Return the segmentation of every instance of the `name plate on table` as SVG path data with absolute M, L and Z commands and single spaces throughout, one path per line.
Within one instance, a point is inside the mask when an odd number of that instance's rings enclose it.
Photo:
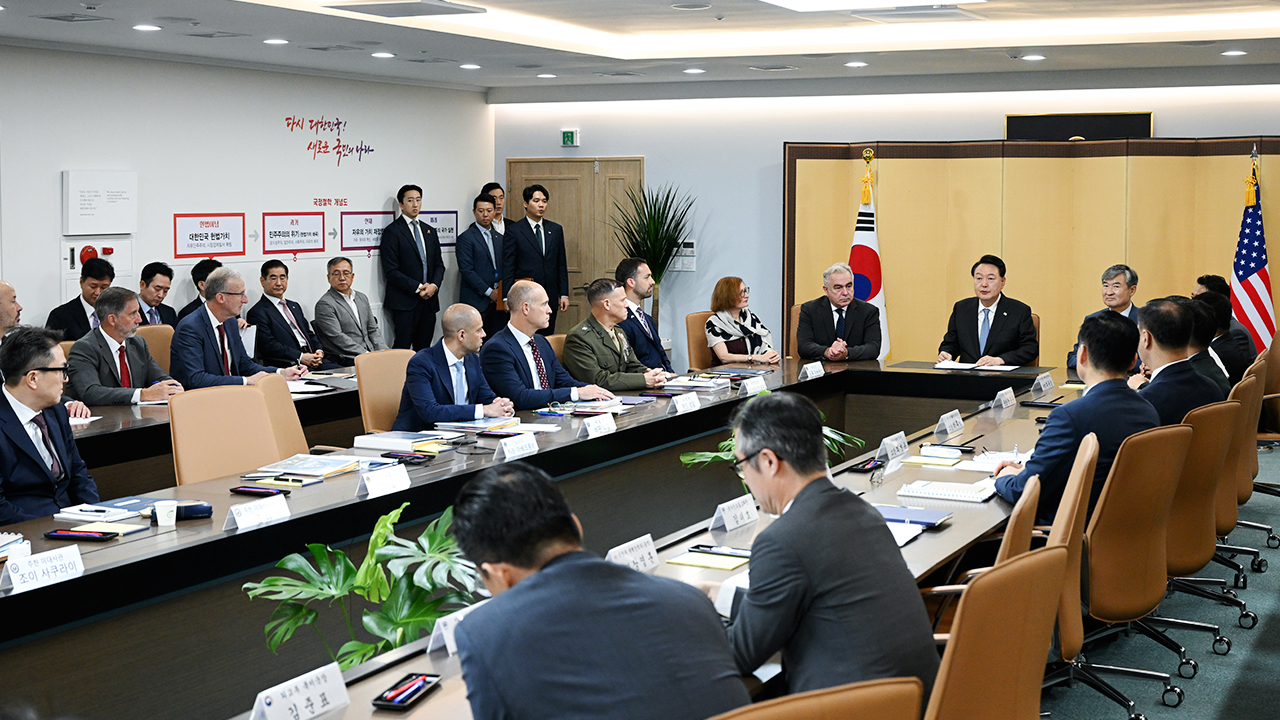
M 580 427 L 577 437 L 580 438 L 585 437 L 591 439 L 614 433 L 617 428 L 613 413 L 604 413 L 604 414 L 585 418 Z
M 539 449 L 535 433 L 522 433 L 518 435 L 502 439 L 494 458 L 506 461 L 518 459 L 536 454 Z
M 1012 388 L 1005 388 L 998 393 L 992 402 L 992 407 L 1001 409 L 1013 407 L 1016 401 Z
M 711 522 L 710 529 L 724 527 L 726 531 L 731 531 L 748 524 L 756 522 L 759 516 L 754 497 L 749 493 L 738 498 L 720 504 L 717 508 Z
M 904 432 L 900 431 L 894 435 L 884 438 L 879 447 L 875 459 L 886 461 L 885 473 L 891 473 L 897 471 L 903 466 L 902 460 L 908 455 L 909 445 Z
M 356 492 L 357 497 L 376 498 L 409 488 L 411 484 L 406 467 L 402 464 L 397 464 L 393 466 L 361 473 L 360 482 Z
M 672 397 L 666 414 L 671 415 L 679 415 L 694 411 L 700 408 L 700 401 L 696 392 L 690 392 Z
M 763 377 L 757 376 L 744 379 L 740 386 L 739 392 L 739 396 L 757 395 L 767 390 L 766 380 Z
M 1056 386 L 1049 373 L 1045 372 L 1037 376 L 1032 386 L 1032 397 L 1038 400 L 1051 392 Z
M 634 570 L 643 572 L 659 565 L 656 548 L 650 533 L 612 549 L 608 552 L 605 559 L 613 563 L 629 567 Z
M 232 506 L 222 529 L 225 530 L 238 529 L 242 530 L 290 517 L 290 510 L 284 495 L 276 495 L 265 498 Z
M 0 590 L 7 590 L 11 588 L 11 595 L 55 584 L 79 577 L 84 574 L 84 567 L 78 544 L 72 544 L 53 550 L 21 557 L 10 556 L 0 577 Z
M 962 431 L 964 427 L 964 421 L 958 409 L 947 413 L 941 416 L 934 432 L 939 435 L 950 436 Z
M 825 370 L 821 361 L 816 361 L 811 363 L 804 365 L 800 371 L 799 380 L 803 381 L 813 379 L 825 375 Z
M 249 720 L 300 720 L 304 718 L 312 718 L 349 705 L 350 701 L 339 665 L 334 662 L 263 691 L 258 694 Z
M 456 627 L 467 615 L 487 602 L 487 599 L 458 610 L 437 620 L 434 626 L 428 645 L 428 653 L 444 647 L 450 656 L 455 655 L 457 651 L 455 636 Z

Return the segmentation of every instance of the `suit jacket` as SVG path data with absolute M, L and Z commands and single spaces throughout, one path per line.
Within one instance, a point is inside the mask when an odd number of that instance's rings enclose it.
M 1199 407 L 1224 400 L 1225 395 L 1212 380 L 1198 373 L 1189 361 L 1168 364 L 1155 375 L 1154 379 L 1139 391 L 1139 395 L 1150 403 L 1158 412 L 1161 425 L 1180 424 L 1188 412 Z
M 1241 352 L 1248 358 L 1250 364 L 1257 358 L 1258 351 L 1249 332 L 1240 321 L 1233 316 L 1231 319 L 1229 327 L 1229 333 L 1235 340 Z
M 477 720 L 513 720 L 554 718 L 595 718 L 599 720 L 700 720 L 750 703 L 735 666 L 719 618 L 705 596 L 688 584 L 644 574 L 601 560 L 582 550 L 555 557 L 537 572 L 475 610 L 458 625 L 455 635 L 473 717 Z
M 1068 368 L 1077 368 L 1077 355 L 1079 348 L 1079 343 L 1075 343 L 1072 350 L 1068 352 L 1066 363 Z M 1137 311 L 1137 305 L 1131 303 L 1130 308 L 1128 313 L 1123 314 L 1123 316 L 1136 322 L 1135 316 Z M 1101 310 L 1090 314 L 1086 318 L 1102 316 L 1106 313 L 1112 311 L 1105 307 Z M 1136 372 L 1140 367 L 1141 363 L 1140 359 L 1135 360 L 1134 368 L 1132 372 Z
M 51 441 L 64 471 L 62 479 L 55 479 L 6 398 L 0 397 L 0 525 L 53 515 L 63 507 L 83 503 L 97 503 L 100 498 L 95 484 L 78 452 L 65 407 L 60 403 L 43 410 Z
M 353 358 L 361 353 L 387 349 L 379 328 L 378 321 L 365 294 L 353 290 L 359 317 L 353 316 L 349 304 L 338 291 L 330 287 L 316 303 L 314 329 L 326 354 L 330 360 L 344 366 L 353 364 Z
M 160 367 L 152 356 L 144 339 L 140 337 L 125 338 L 124 345 L 131 381 L 131 388 L 120 387 L 118 355 L 112 353 L 102 330 L 91 332 L 79 340 L 71 347 L 68 358 L 69 388 L 70 396 L 91 406 L 106 405 L 130 405 L 135 389 L 148 387 L 157 382 L 172 379 Z
M 530 410 L 545 407 L 551 402 L 568 402 L 571 398 L 571 389 L 587 385 L 574 379 L 558 361 L 550 344 L 542 335 L 535 334 L 532 341 L 537 344 L 552 389 L 535 390 L 533 374 L 520 345 L 508 325 L 486 341 L 479 354 L 484 375 L 491 389 L 500 396 L 511 399 L 516 410 Z
M 995 486 L 1000 495 L 1010 502 L 1016 502 L 1030 477 L 1038 474 L 1041 488 L 1037 517 L 1046 522 L 1052 522 L 1061 499 L 1081 441 L 1088 433 L 1096 433 L 1099 444 L 1099 454 L 1088 506 L 1090 515 L 1104 484 L 1120 444 L 1131 435 L 1160 425 L 1160 417 L 1155 408 L 1121 379 L 1109 379 L 1092 386 L 1086 394 L 1052 411 L 1035 446 L 1035 453 L 1018 475 L 998 477 Z
M 801 304 L 797 331 L 797 342 L 801 359 L 821 359 L 826 350 L 836 341 L 836 330 L 831 301 L 824 296 Z M 845 334 L 843 338 L 847 344 L 849 361 L 878 359 L 882 340 L 878 308 L 855 297 L 845 311 Z
M 1189 362 L 1196 372 L 1214 382 L 1224 398 L 1230 393 L 1231 385 L 1226 375 L 1210 354 L 1208 350 L 1204 350 L 1189 358 Z
M 198 293 L 196 298 L 195 298 L 176 313 L 178 322 L 179 322 L 198 309 L 205 303 L 205 299 L 200 297 Z
M 612 332 L 619 338 L 622 348 L 621 353 L 610 337 L 610 333 L 593 316 L 589 316 L 582 324 L 567 334 L 563 351 L 565 367 L 574 378 L 583 383 L 597 385 L 611 391 L 641 390 L 646 387 L 644 374 L 649 369 L 639 362 L 625 336 L 616 326 Z
M 563 228 L 558 224 L 544 218 L 542 222 L 546 252 L 542 252 L 527 218 L 507 225 L 503 246 L 503 289 L 511 288 L 516 279 L 529 278 L 541 285 L 547 293 L 554 309 L 560 297 L 567 297 L 570 291 L 568 278 L 566 249 Z
M 176 328 L 177 323 L 179 319 L 178 314 L 174 309 L 166 304 L 162 303 L 155 307 L 160 319 L 160 324 L 169 325 Z M 152 324 L 148 315 L 148 310 L 143 302 L 139 301 L 143 325 Z
M 75 341 L 87 334 L 92 328 L 81 301 L 81 296 L 77 295 L 75 298 L 53 309 L 48 316 L 46 327 L 63 331 L 64 335 L 63 340 Z
M 639 362 L 647 368 L 662 368 L 668 372 L 674 372 L 670 360 L 661 345 L 661 340 L 657 332 L 657 325 L 653 318 L 641 308 L 638 312 L 647 323 L 653 335 L 652 337 L 643 329 L 637 315 L 637 310 L 629 307 L 627 319 L 616 326 L 625 334 Z
M 929 619 L 913 577 L 880 513 L 853 493 L 840 489 L 823 476 L 808 484 L 795 498 L 789 509 L 755 537 L 752 549 L 749 590 L 738 589 L 728 633 L 739 671 L 747 675 L 780 649 L 789 692 L 795 693 L 879 678 L 914 676 L 923 681 L 926 701 L 940 664 Z
M 418 296 L 417 289 L 420 284 L 429 283 L 439 286 L 444 278 L 444 265 L 438 236 L 434 228 L 419 220 L 414 220 L 419 226 L 426 248 L 426 268 L 424 273 L 422 248 L 418 244 L 403 216 L 384 228 L 380 242 L 380 261 L 385 280 L 384 306 L 390 311 L 410 311 L 421 302 L 427 310 L 434 312 L 439 309 L 439 292 L 424 301 Z
M 978 331 L 978 297 L 970 297 L 955 303 L 948 324 L 948 328 L 938 351 L 950 353 L 956 362 L 975 362 L 984 355 L 1000 357 L 1004 364 L 1018 366 L 1027 364 L 1039 355 L 1039 347 L 1029 306 L 1002 294 L 999 300 L 996 314 L 992 319 L 985 351 L 979 352 Z
M 487 296 L 492 287 L 502 279 L 501 265 L 503 260 L 504 237 L 491 228 L 494 256 L 490 256 L 482 231 L 476 223 L 472 223 L 470 227 L 458 236 L 455 252 L 461 281 L 459 292 L 459 302 L 470 305 L 482 313 L 494 306 L 494 301 Z
M 405 384 L 397 417 L 392 429 L 396 431 L 418 432 L 429 428 L 436 422 L 469 421 L 475 419 L 475 405 L 487 405 L 495 400 L 496 396 L 485 380 L 478 355 L 472 354 L 463 358 L 467 384 L 467 397 L 459 401 L 453 395 L 454 389 L 452 375 L 446 362 L 442 339 L 429 348 L 417 352 L 408 363 Z
M 258 355 L 266 364 L 278 367 L 288 367 L 297 365 L 299 357 L 308 350 L 300 346 L 291 327 L 279 310 L 277 299 L 264 295 L 247 313 L 247 321 L 257 328 L 256 350 Z M 290 310 L 298 327 L 311 345 L 312 351 L 321 349 L 321 343 L 308 322 L 300 305 L 296 302 L 286 299 L 286 305 Z
M 172 341 L 170 369 L 174 378 L 187 390 L 220 385 L 242 385 L 244 377 L 263 372 L 274 372 L 275 368 L 262 366 L 254 362 L 247 354 L 241 339 L 236 318 L 231 318 L 223 323 L 227 340 L 229 362 L 231 375 L 223 374 L 220 344 L 206 310 L 190 314 L 179 322 Z
M 1242 379 L 1245 372 L 1254 360 L 1242 348 L 1233 334 L 1227 333 L 1215 338 L 1209 346 L 1216 352 L 1226 368 L 1228 380 L 1231 385 L 1235 385 Z

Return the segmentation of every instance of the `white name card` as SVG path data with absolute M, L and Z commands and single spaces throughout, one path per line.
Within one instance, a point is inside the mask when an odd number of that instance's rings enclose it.
M 941 416 L 935 430 L 935 434 L 947 436 L 953 435 L 962 431 L 964 427 L 964 421 L 958 409 L 947 413 Z
M 79 577 L 84 574 L 84 566 L 78 545 L 72 544 L 53 550 L 21 557 L 11 555 L 0 577 L 0 588 L 12 588 L 11 595 L 55 584 Z
M 285 496 L 281 494 L 245 503 L 238 504 L 231 507 L 222 530 L 238 529 L 243 530 L 290 517 L 290 510 Z
M 1005 388 L 998 393 L 993 400 L 992 407 L 997 407 L 1002 409 L 1012 407 L 1015 403 L 1015 397 L 1012 388 Z
M 434 626 L 428 647 L 428 653 L 444 647 L 450 656 L 455 655 L 457 651 L 455 636 L 456 627 L 467 615 L 477 608 L 489 601 L 487 599 L 458 610 L 437 620 Z
M 608 412 L 603 414 L 584 418 L 580 428 L 577 437 L 595 438 L 614 433 L 617 428 L 613 413 Z
M 821 361 L 816 361 L 802 366 L 799 379 L 802 381 L 813 379 L 825 375 L 825 370 Z
M 539 449 L 535 433 L 522 433 L 518 435 L 502 439 L 499 444 L 499 448 L 495 454 L 495 459 L 506 461 L 518 459 L 536 454 Z
M 739 396 L 754 396 L 766 391 L 767 387 L 765 378 L 757 376 L 744 379 L 740 386 L 739 392 Z
M 611 549 L 606 556 L 606 560 L 613 563 L 626 566 L 636 571 L 643 572 L 658 566 L 659 562 L 656 549 L 651 534 L 646 534 L 641 537 Z
M 349 705 L 350 701 L 339 665 L 334 662 L 263 691 L 258 694 L 249 720 L 300 720 L 304 718 L 312 718 Z
M 694 411 L 700 408 L 700 401 L 696 392 L 689 392 L 684 394 L 678 395 L 672 398 L 667 411 L 667 415 L 679 415 Z
M 411 483 L 406 467 L 402 463 L 393 466 L 361 473 L 360 483 L 357 489 L 357 497 L 376 498 L 409 488 Z
M 1032 393 L 1034 398 L 1038 399 L 1050 393 L 1056 386 L 1049 373 L 1045 372 L 1037 376 L 1032 386 Z
M 728 532 L 748 524 L 756 522 L 759 518 L 754 497 L 749 493 L 733 500 L 721 503 L 717 508 L 711 522 L 710 529 L 724 527 Z
M 909 445 L 904 432 L 900 431 L 894 435 L 884 438 L 881 443 L 877 452 L 876 459 L 888 462 L 899 460 L 908 454 Z

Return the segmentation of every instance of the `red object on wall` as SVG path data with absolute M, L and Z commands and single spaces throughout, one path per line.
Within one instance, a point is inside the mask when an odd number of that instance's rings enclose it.
M 87 245 L 81 248 L 79 255 L 79 260 L 82 265 L 89 259 L 98 257 L 98 252 L 93 246 Z
M 110 247 L 103 246 L 101 255 L 106 256 L 110 256 L 114 254 L 114 248 Z

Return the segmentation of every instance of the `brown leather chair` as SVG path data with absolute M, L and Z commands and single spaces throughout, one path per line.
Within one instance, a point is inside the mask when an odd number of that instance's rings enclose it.
M 551 346 L 558 361 L 562 361 L 563 349 L 565 344 L 566 334 L 553 334 L 545 337 L 546 339 Z
M 919 720 L 923 686 L 918 677 L 879 679 L 801 693 L 758 703 L 715 716 L 708 720 L 845 720 L 849 718 L 874 718 L 878 720 Z
M 1237 467 L 1237 504 L 1243 506 L 1251 497 L 1256 486 L 1255 479 L 1259 472 L 1256 429 L 1259 425 L 1265 385 L 1269 376 L 1275 373 L 1270 372 L 1269 348 L 1262 352 L 1251 366 L 1245 371 L 1244 378 L 1256 377 L 1259 385 L 1251 392 L 1249 400 L 1244 404 L 1244 411 L 1251 419 L 1246 432 L 1250 433 L 1251 440 L 1242 449 L 1244 456 L 1242 464 Z M 1237 520 L 1237 527 L 1264 531 L 1267 535 L 1267 546 L 1273 548 L 1280 548 L 1280 537 L 1274 533 L 1272 526 L 1261 523 Z M 1265 572 L 1266 564 L 1265 559 L 1261 559 L 1255 564 L 1262 568 L 1258 572 Z
M 310 449 L 297 412 L 296 406 L 288 389 L 287 381 L 280 374 L 272 374 L 259 379 L 256 385 L 265 398 L 277 446 L 280 453 L 280 460 L 299 454 L 309 454 L 316 450 L 324 452 L 334 452 L 346 449 L 332 446 L 318 446 Z
M 705 326 L 706 322 L 714 313 L 707 311 L 689 313 L 686 317 L 686 337 L 689 369 L 707 369 L 717 364 L 714 354 L 707 344 Z
M 358 355 L 355 359 L 355 364 L 362 421 L 366 433 L 390 431 L 396 419 L 406 378 L 407 364 L 414 355 L 413 351 L 405 349 L 390 349 Z
M 246 472 L 279 461 L 282 455 L 278 445 L 264 393 L 255 387 L 229 385 L 192 390 L 171 397 L 169 401 L 170 423 L 175 473 L 179 486 Z
M 801 304 L 796 304 L 791 307 L 789 314 L 789 329 L 787 351 L 787 357 L 796 358 L 800 357 L 798 346 L 798 327 Z
M 1249 474 L 1250 453 L 1256 455 L 1255 425 L 1256 417 L 1250 414 L 1250 406 L 1261 384 L 1256 376 L 1246 375 L 1232 390 L 1227 399 L 1240 401 L 1242 410 L 1228 449 L 1220 480 L 1216 489 L 1214 502 L 1216 535 L 1225 541 L 1219 543 L 1212 561 L 1234 571 L 1234 587 L 1247 589 L 1247 576 L 1242 565 L 1232 558 L 1238 555 L 1246 555 L 1252 557 L 1251 568 L 1255 573 L 1265 571 L 1267 561 L 1261 557 L 1259 549 L 1227 544 L 1225 540 L 1237 527 L 1239 506 L 1238 497 L 1239 478 Z
M 1031 315 L 1035 332 L 1035 338 L 1038 346 L 1041 338 L 1041 323 L 1039 315 L 1033 312 Z M 1038 352 L 1029 364 L 1035 366 L 1039 365 L 1040 356 Z
M 64 358 L 69 358 L 69 354 L 72 346 L 74 345 L 75 341 L 69 340 L 63 340 L 59 344 L 63 352 Z
M 171 354 L 171 346 L 174 330 L 172 326 L 161 324 L 157 325 L 145 325 L 137 327 L 137 336 L 141 337 L 147 344 L 149 352 L 161 369 L 167 374 L 169 373 Z

